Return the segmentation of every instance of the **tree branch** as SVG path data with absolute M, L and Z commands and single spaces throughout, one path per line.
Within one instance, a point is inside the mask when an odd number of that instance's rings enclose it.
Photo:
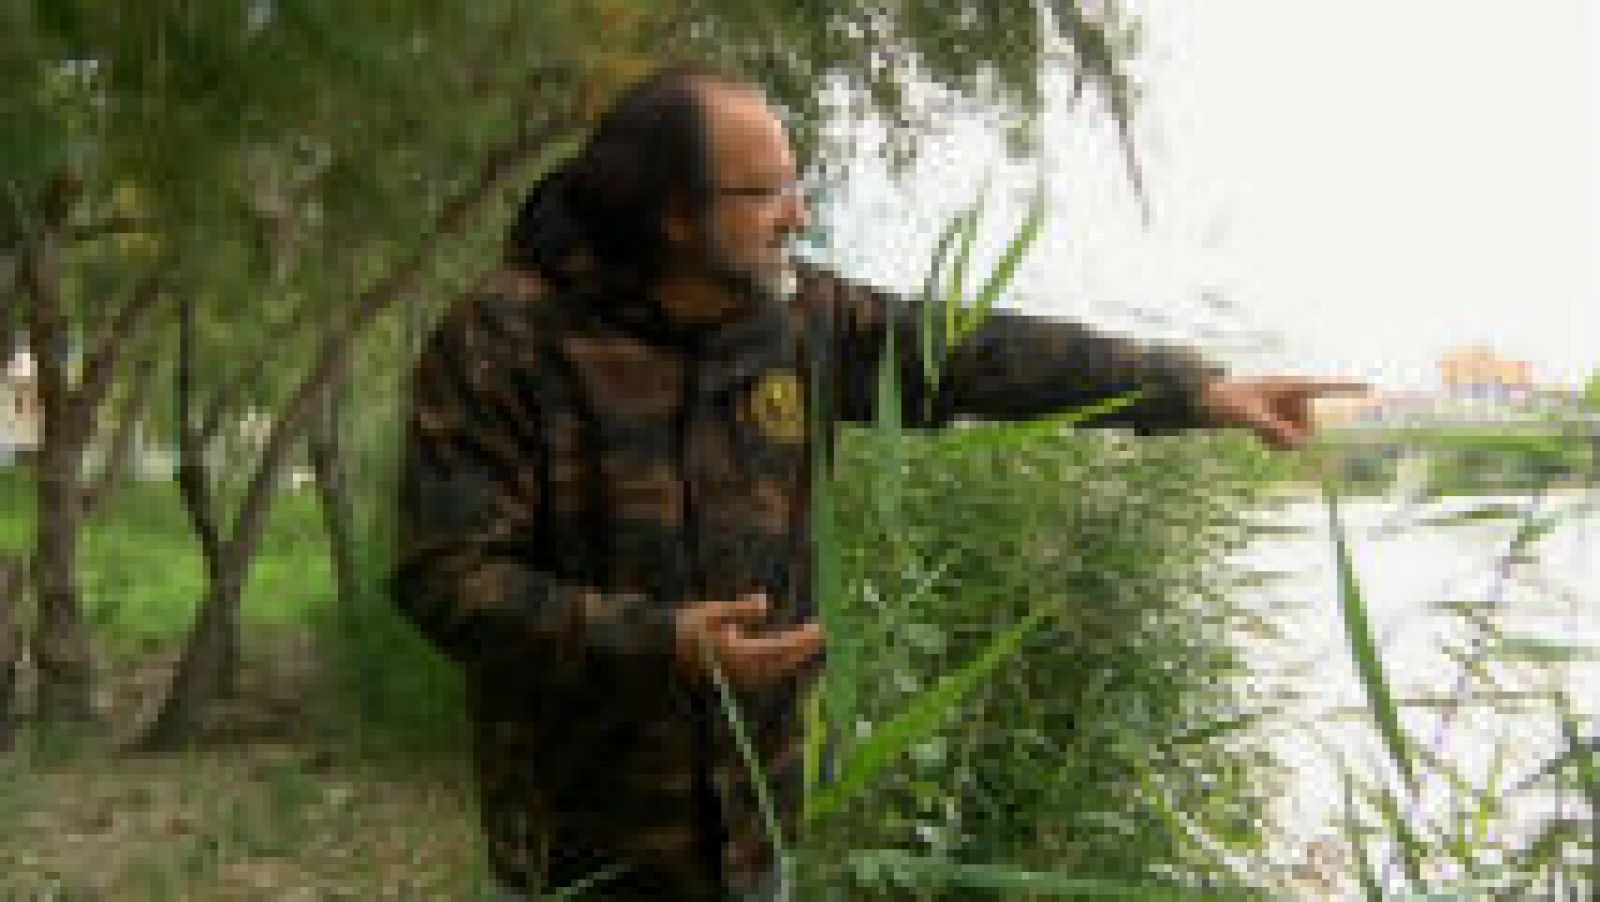
M 94 349 L 86 359 L 74 401 L 82 410 L 84 416 L 92 418 L 92 412 L 102 404 L 113 383 L 112 377 L 117 364 L 144 325 L 165 299 L 162 275 L 159 268 L 141 280 L 130 298 L 116 314 L 97 339 Z
M 146 218 L 127 215 L 113 215 L 94 222 L 78 225 L 70 228 L 67 238 L 73 242 L 85 242 L 116 235 L 149 233 L 155 231 L 154 221 Z
M 228 412 L 243 394 L 248 375 L 262 372 L 271 356 L 281 353 L 286 342 L 304 326 L 318 307 L 318 298 L 310 298 L 293 311 L 292 315 L 255 346 L 255 352 L 244 365 L 237 368 L 240 378 L 229 380 L 214 393 L 199 426 L 201 434 L 208 442 L 218 434 Z
M 179 302 L 179 337 L 176 373 L 176 418 L 178 433 L 178 484 L 191 524 L 202 547 L 204 561 L 208 568 L 215 566 L 222 550 L 222 540 L 219 530 L 204 457 L 204 440 L 190 416 L 193 393 L 194 335 L 194 302 L 190 294 L 184 293 Z
M 463 232 L 482 209 L 495 199 L 502 188 L 529 162 L 566 133 L 566 119 L 558 118 L 492 152 L 472 185 L 446 203 L 429 230 L 408 257 L 362 295 L 349 318 L 324 338 L 313 366 L 271 427 L 264 449 L 236 517 L 230 541 L 247 545 L 262 529 L 276 477 L 310 417 L 318 411 L 323 391 L 347 371 L 351 357 L 347 349 L 372 319 L 418 289 L 441 244 Z

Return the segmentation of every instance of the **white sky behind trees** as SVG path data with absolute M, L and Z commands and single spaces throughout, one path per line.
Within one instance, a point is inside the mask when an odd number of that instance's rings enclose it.
M 1284 372 L 1358 378 L 1384 389 L 1433 389 L 1439 384 L 1435 360 L 1450 347 L 1482 342 L 1511 358 L 1532 360 L 1538 382 L 1575 385 L 1600 366 L 1600 10 L 1589 0 L 1155 0 L 1129 0 L 1145 21 L 1146 50 L 1136 68 L 1146 92 L 1135 127 L 1155 218 L 1145 229 L 1111 127 L 1095 109 L 1068 110 L 1064 83 L 1053 88 L 1039 153 L 1052 195 L 1048 230 L 1025 267 L 1010 304 L 1033 312 L 1082 320 L 1145 337 L 1198 344 L 1244 373 Z M 846 271 L 903 289 L 918 283 L 940 225 L 993 177 L 978 270 L 983 273 L 1023 211 L 1038 169 L 1005 165 L 994 123 L 963 121 L 899 184 L 866 154 L 834 207 L 817 211 L 831 226 L 832 259 Z

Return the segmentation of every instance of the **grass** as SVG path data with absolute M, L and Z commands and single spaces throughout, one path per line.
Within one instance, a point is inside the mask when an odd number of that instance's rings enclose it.
M 129 482 L 105 516 L 91 520 L 83 531 L 80 548 L 80 590 L 86 618 L 99 630 L 105 652 L 117 656 L 140 655 L 187 632 L 205 587 L 201 558 L 183 515 L 176 486 L 165 481 Z M 251 627 L 284 627 L 306 624 L 332 596 L 332 575 L 314 495 L 309 489 L 285 493 L 276 504 L 241 602 L 241 619 Z M 31 489 L 23 473 L 11 467 L 0 472 L 0 553 L 27 554 L 31 549 L 33 530 Z
M 0 898 L 34 898 L 70 887 L 90 898 L 155 900 L 185 898 L 374 898 L 401 895 L 414 898 L 471 898 L 467 888 L 482 875 L 467 774 L 378 771 L 314 743 L 247 743 L 193 751 L 180 756 L 81 760 L 69 767 L 44 769 L 11 765 L 10 780 L 28 783 L 29 791 L 4 818 L 0 838 Z

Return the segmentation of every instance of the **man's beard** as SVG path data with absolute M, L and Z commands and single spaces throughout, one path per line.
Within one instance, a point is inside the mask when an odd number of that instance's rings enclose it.
M 704 273 L 714 283 L 731 294 L 741 313 L 755 306 L 777 306 L 786 304 L 796 290 L 797 278 L 794 265 L 786 248 L 778 249 L 781 258 L 779 264 L 769 273 L 735 261 L 722 250 L 722 243 L 711 233 L 702 245 L 699 262 Z

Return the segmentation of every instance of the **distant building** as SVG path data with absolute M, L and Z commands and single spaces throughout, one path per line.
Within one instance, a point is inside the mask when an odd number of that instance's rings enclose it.
M 1534 387 L 1531 375 L 1531 364 L 1527 361 L 1501 358 L 1487 345 L 1473 345 L 1449 351 L 1439 360 L 1438 364 L 1446 395 L 1453 398 L 1476 399 L 1505 401 L 1530 397 Z
M 1564 416 L 1582 412 L 1582 391 L 1574 387 L 1536 384 L 1532 377 L 1532 365 L 1527 361 L 1505 359 L 1483 344 L 1451 350 L 1438 360 L 1442 391 L 1376 391 L 1364 396 L 1320 399 L 1315 409 L 1318 427 L 1379 425 L 1396 426 L 1433 420 L 1481 422 L 1512 421 L 1541 416 Z

